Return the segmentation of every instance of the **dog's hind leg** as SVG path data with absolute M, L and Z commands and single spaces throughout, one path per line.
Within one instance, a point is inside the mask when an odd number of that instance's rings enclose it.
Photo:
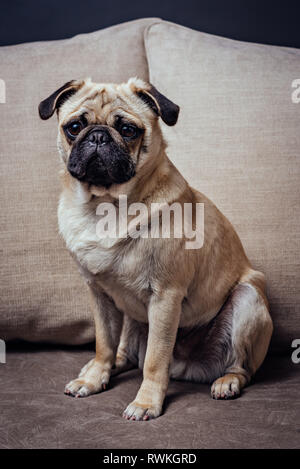
M 225 364 L 224 374 L 213 382 L 211 389 L 211 394 L 214 399 L 225 399 L 237 397 L 240 393 L 242 388 L 246 385 L 262 363 L 266 355 L 270 341 L 273 329 L 272 321 L 268 309 L 267 302 L 264 291 L 264 277 L 262 273 L 251 270 L 235 288 L 227 301 L 226 307 L 231 309 L 232 318 L 231 335 L 231 349 Z
M 264 292 L 264 275 L 251 269 L 233 289 L 219 313 L 209 324 L 188 330 L 179 330 L 174 351 L 170 372 L 172 378 L 207 383 L 212 383 L 211 392 L 212 397 L 216 399 L 226 399 L 239 396 L 241 389 L 245 386 L 264 360 L 269 344 L 273 329 L 272 322 L 268 309 L 267 302 Z

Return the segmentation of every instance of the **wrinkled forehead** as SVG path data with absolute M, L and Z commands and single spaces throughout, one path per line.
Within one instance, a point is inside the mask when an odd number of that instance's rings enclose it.
M 141 112 L 144 107 L 143 103 L 130 87 L 127 83 L 121 84 L 103 84 L 87 82 L 73 95 L 62 105 L 59 111 L 59 118 L 61 125 L 72 119 L 84 114 L 88 117 L 89 121 L 102 124 L 106 123 L 115 115 L 119 115 L 125 117 L 129 117 L 138 124 L 142 123 L 140 117 Z

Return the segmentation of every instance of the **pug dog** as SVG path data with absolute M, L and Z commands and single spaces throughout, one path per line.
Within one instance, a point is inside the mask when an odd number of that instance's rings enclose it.
M 158 417 L 162 412 L 169 379 L 188 380 L 211 384 L 211 396 L 215 399 L 228 399 L 237 397 L 262 363 L 267 352 L 273 328 L 265 292 L 265 279 L 262 273 L 252 268 L 233 226 L 208 198 L 191 187 L 168 158 L 159 119 L 169 126 L 175 126 L 180 108 L 151 85 L 135 77 L 123 84 L 97 84 L 88 79 L 68 82 L 39 104 L 39 114 L 42 119 L 49 119 L 56 111 L 58 118 L 58 147 L 62 162 L 62 177 L 63 189 L 59 200 L 58 215 L 60 231 L 89 288 L 95 323 L 96 345 L 96 356 L 84 366 L 78 377 L 66 385 L 65 393 L 71 396 L 83 397 L 106 390 L 111 376 L 137 366 L 143 370 L 143 379 L 135 399 L 128 405 L 123 414 L 124 418 L 132 420 L 147 420 Z M 184 204 L 191 204 L 193 211 L 191 226 L 195 221 L 195 208 L 198 203 L 204 204 L 204 240 L 200 248 L 186 249 L 186 237 L 135 237 L 120 235 L 102 238 L 97 235 L 96 225 L 99 219 L 96 208 L 101 204 L 113 204 L 116 210 L 120 210 L 120 196 L 126 196 L 129 204 L 143 204 L 150 209 L 151 204 L 177 204 L 184 209 Z M 147 219 L 146 225 L 150 228 L 151 220 Z

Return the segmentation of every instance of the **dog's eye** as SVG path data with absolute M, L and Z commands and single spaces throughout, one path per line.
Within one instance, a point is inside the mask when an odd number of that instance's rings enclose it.
M 83 128 L 83 126 L 82 122 L 78 121 L 74 121 L 69 125 L 68 126 L 66 130 L 67 130 L 68 135 L 72 138 L 72 137 L 76 137 L 80 132 Z
M 125 124 L 121 126 L 120 132 L 123 137 L 130 138 L 135 138 L 137 134 L 137 130 L 135 126 L 126 124 Z

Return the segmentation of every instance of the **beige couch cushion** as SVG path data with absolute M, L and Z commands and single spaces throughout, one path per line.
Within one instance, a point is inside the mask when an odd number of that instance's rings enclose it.
M 6 104 L 0 104 L 0 165 L 0 191 L 1 209 L 0 214 L 1 236 L 0 338 L 5 340 L 19 338 L 34 341 L 43 340 L 75 344 L 92 340 L 94 335 L 92 320 L 84 284 L 58 233 L 56 216 L 57 202 L 60 187 L 58 175 L 58 159 L 56 147 L 56 118 L 43 123 L 38 116 L 38 103 L 69 79 L 91 76 L 94 81 L 122 81 L 136 75 L 148 80 L 148 71 L 143 41 L 143 30 L 156 19 L 148 19 L 131 22 L 86 35 L 80 35 L 68 40 L 28 44 L 0 48 L 0 78 L 6 81 Z
M 290 346 L 292 338 L 300 338 L 300 261 L 299 257 L 300 197 L 300 167 L 299 163 L 300 143 L 300 106 L 291 101 L 291 82 L 300 76 L 300 50 L 244 43 L 202 33 L 169 23 L 151 25 L 144 34 L 151 82 L 162 92 L 182 107 L 178 124 L 173 128 L 163 128 L 169 144 L 169 156 L 190 183 L 211 198 L 234 225 L 242 240 L 248 255 L 254 266 L 266 273 L 272 315 L 275 323 L 274 345 Z

